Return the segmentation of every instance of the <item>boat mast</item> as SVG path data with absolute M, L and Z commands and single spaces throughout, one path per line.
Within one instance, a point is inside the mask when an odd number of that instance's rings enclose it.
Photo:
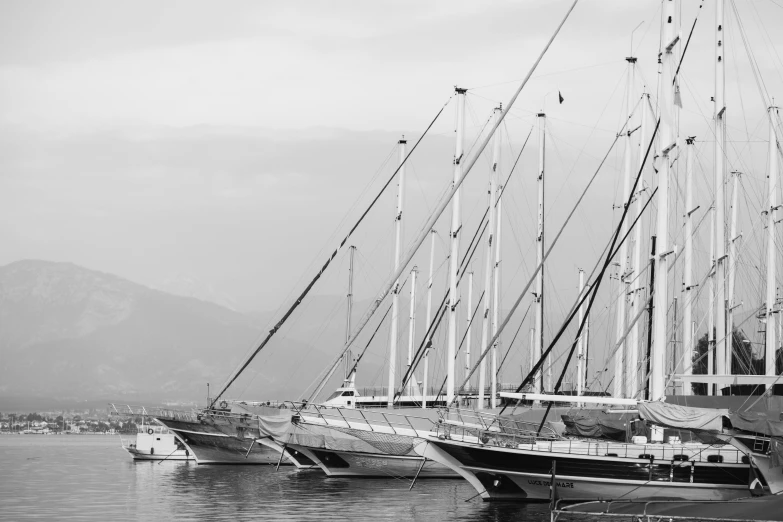
M 473 316 L 472 312 L 473 290 L 473 280 L 474 272 L 470 271 L 468 274 L 468 290 L 467 307 L 468 313 L 466 314 L 467 318 L 466 341 L 465 364 L 465 374 L 467 375 L 470 369 L 470 356 L 471 344 L 472 322 Z
M 447 368 L 447 377 L 446 396 L 449 403 L 453 400 L 455 391 L 455 361 L 457 337 L 457 317 L 458 289 L 459 249 L 461 222 L 460 207 L 460 200 L 461 190 L 457 190 L 452 200 L 452 219 L 450 235 L 449 280 L 449 299 L 448 308 L 449 320 L 448 327 Z M 455 88 L 457 96 L 457 118 L 456 141 L 454 160 L 454 179 L 452 187 L 455 187 L 462 176 L 462 162 L 463 156 L 465 97 L 467 89 Z
M 410 293 L 409 320 L 409 333 L 408 344 L 407 367 L 409 369 L 412 363 L 413 353 L 413 347 L 415 340 L 415 301 L 416 279 L 418 271 L 417 267 L 415 265 L 411 271 L 410 276 L 411 280 Z M 408 396 L 412 398 L 416 385 L 415 375 L 409 382 Z
M 492 304 L 493 274 L 492 255 L 496 221 L 495 212 L 497 179 L 495 167 L 499 158 L 500 139 L 497 133 L 493 138 L 493 166 L 489 174 L 488 204 L 489 208 L 487 242 L 485 254 L 484 277 L 484 305 L 481 344 L 482 350 L 489 342 L 491 302 Z M 480 362 L 478 393 L 477 409 L 484 409 L 486 378 L 486 357 Z M 496 107 L 494 117 L 499 118 L 501 109 Z
M 694 341 L 694 325 L 692 317 L 693 301 L 696 295 L 693 280 L 693 213 L 697 210 L 693 206 L 693 189 L 694 137 L 686 137 L 686 143 L 687 157 L 686 162 L 685 201 L 684 248 L 683 254 L 684 258 L 683 283 L 684 294 L 683 321 L 683 373 L 687 375 L 692 374 Z M 691 384 L 687 382 L 683 386 L 682 395 L 691 395 Z
M 397 342 L 398 330 L 399 297 L 400 281 L 398 277 L 392 289 L 392 311 L 390 333 L 389 364 L 387 403 L 388 408 L 393 408 L 396 375 Z M 399 269 L 401 248 L 402 219 L 404 187 L 404 179 L 405 169 L 404 165 L 406 142 L 405 138 L 398 141 L 400 164 L 398 182 L 397 207 L 395 218 L 395 237 L 394 268 L 395 272 Z
M 430 230 L 431 240 L 431 247 L 429 265 L 429 276 L 427 284 L 426 324 L 429 329 L 431 322 L 432 300 L 432 291 L 434 264 L 435 248 L 436 230 Z M 428 381 L 429 359 L 429 348 L 431 341 L 431 332 L 425 342 L 425 347 L 424 363 L 422 383 L 422 408 L 427 409 L 427 391 Z
M 546 117 L 544 112 L 537 114 L 539 125 L 539 173 L 537 178 L 538 190 L 538 227 L 536 240 L 537 246 L 537 264 L 542 266 L 537 275 L 536 283 L 535 306 L 535 360 L 539 360 L 542 356 L 543 344 L 543 317 L 544 295 L 544 268 L 542 264 L 544 252 L 544 172 L 545 150 L 545 131 Z M 540 373 L 534 377 L 533 393 L 541 393 L 543 389 L 543 375 Z M 548 357 L 547 363 L 549 382 L 549 386 L 551 389 L 551 357 Z
M 350 338 L 351 328 L 351 323 L 353 300 L 353 285 L 354 263 L 354 255 L 356 248 L 353 244 L 349 248 L 349 274 L 347 300 L 346 329 L 346 342 Z M 345 370 L 345 385 L 349 384 L 351 377 L 351 371 L 353 364 L 353 359 L 351 350 L 348 350 L 344 356 Z
M 736 307 L 734 300 L 735 279 L 737 264 L 737 252 L 736 241 L 740 238 L 737 234 L 738 195 L 740 171 L 732 171 L 733 183 L 732 201 L 730 222 L 729 239 L 728 276 L 727 309 L 727 323 L 726 328 L 728 337 L 729 355 L 727 362 L 727 372 L 732 373 L 730 362 L 734 344 L 734 327 L 733 312 Z
M 492 334 L 495 338 L 499 325 L 501 261 L 502 198 L 504 187 L 500 182 L 502 178 L 499 171 L 500 153 L 500 146 L 502 138 L 502 131 L 500 127 L 496 133 L 493 149 L 492 175 L 496 180 L 498 194 L 496 216 L 494 278 L 494 284 L 492 314 Z M 498 337 L 492 347 L 490 371 L 490 384 L 491 388 L 490 405 L 493 409 L 497 407 L 497 380 L 498 376 L 497 359 L 497 354 L 500 343 L 500 337 Z
M 624 372 L 624 365 L 627 361 L 625 350 L 626 308 L 626 303 L 629 286 L 626 281 L 628 270 L 628 248 L 627 241 L 622 241 L 619 252 L 616 336 L 618 346 L 615 357 L 615 368 L 613 386 L 613 397 L 623 397 Z M 626 125 L 623 185 L 623 190 L 620 201 L 627 202 L 630 189 L 632 150 L 630 125 Z M 627 119 L 631 118 L 631 92 L 633 84 L 633 74 L 636 61 L 635 57 L 626 57 L 628 64 L 626 101 L 627 113 Z M 621 223 L 620 237 L 624 237 L 627 230 L 627 219 Z
M 584 365 L 584 352 L 583 354 L 585 333 L 584 328 L 577 341 L 577 378 L 576 380 L 577 396 L 582 396 L 584 388 L 584 373 L 583 369 Z M 579 285 L 578 289 L 579 293 L 579 298 L 581 299 L 584 293 L 584 270 L 579 267 Z M 583 301 L 579 308 L 578 317 L 579 324 L 583 323 L 584 315 L 584 303 Z M 582 407 L 581 403 L 577 406 Z
M 474 154 L 468 157 L 461 176 L 441 198 L 421 229 L 411 243 L 402 263 L 402 267 L 395 270 L 383 284 L 376 298 L 362 317 L 359 322 L 349 341 L 330 363 L 322 374 L 318 384 L 310 394 L 307 400 L 311 403 L 321 391 L 338 367 L 344 353 L 357 338 L 379 307 L 381 302 L 392 289 L 396 280 L 400 277 L 404 268 L 411 260 L 435 224 L 460 188 L 468 174 L 478 160 L 500 124 L 537 68 L 550 46 L 576 6 L 578 0 L 573 0 L 565 15 L 522 81 L 510 99 L 506 107 L 501 112 L 498 119 L 476 146 Z M 482 348 L 481 359 L 485 357 L 486 348 Z M 247 365 L 249 361 L 240 369 L 240 373 Z M 513 310 L 520 304 L 515 302 Z M 227 386 L 237 378 L 233 377 Z M 507 322 L 507 318 L 503 323 L 504 327 Z
M 716 342 L 715 353 L 717 366 L 716 373 L 722 376 L 730 372 L 730 362 L 727 366 L 732 352 L 727 347 L 725 282 L 726 278 L 726 258 L 724 192 L 726 137 L 725 112 L 725 57 L 723 51 L 725 47 L 724 34 L 724 0 L 716 0 L 716 51 L 715 74 L 715 145 L 714 149 L 715 161 L 714 165 L 715 185 L 715 222 L 716 272 L 715 276 L 716 284 Z
M 669 210 L 668 199 L 669 181 L 671 166 L 670 153 L 676 145 L 674 134 L 674 92 L 673 81 L 676 64 L 674 49 L 679 38 L 676 32 L 676 6 L 674 0 L 663 0 L 663 43 L 660 88 L 660 129 L 661 167 L 659 173 L 657 201 L 658 201 L 656 233 L 657 240 L 656 263 L 656 271 L 659 275 L 655 282 L 654 292 L 653 325 L 654 342 L 651 355 L 650 400 L 659 400 L 665 395 L 665 357 L 667 341 L 666 332 L 666 322 L 668 297 L 667 292 L 668 256 L 671 252 L 669 248 L 668 225 Z
M 714 205 L 710 208 L 710 254 L 711 266 L 709 278 L 709 301 L 708 324 L 708 345 L 707 368 L 707 375 L 713 375 L 715 366 L 715 322 L 715 259 L 715 210 Z M 714 385 L 708 382 L 707 387 L 707 396 L 714 395 Z
M 774 309 L 776 290 L 776 261 L 775 220 L 777 207 L 776 200 L 778 169 L 778 146 L 774 123 L 778 115 L 778 109 L 770 106 L 769 111 L 770 120 L 769 145 L 769 171 L 767 220 L 768 248 L 767 271 L 766 306 L 766 332 L 765 375 L 773 377 L 776 373 L 776 343 L 774 323 L 775 322 Z
M 633 261 L 632 265 L 633 275 L 631 285 L 630 314 L 634 318 L 638 313 L 641 302 L 641 235 L 642 231 L 641 216 L 635 228 L 634 236 Z M 639 390 L 638 375 L 638 355 L 640 347 L 640 336 L 639 321 L 633 324 L 630 334 L 630 343 L 626 344 L 628 361 L 628 368 L 626 397 L 636 397 Z M 649 104 L 649 94 L 642 94 L 641 111 L 639 169 L 643 168 L 644 156 L 642 149 L 645 145 L 646 118 Z M 635 215 L 640 216 L 643 207 L 641 195 L 643 188 L 639 188 L 635 195 Z

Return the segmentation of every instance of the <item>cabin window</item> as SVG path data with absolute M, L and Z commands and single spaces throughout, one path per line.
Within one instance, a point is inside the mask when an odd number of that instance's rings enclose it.
M 158 438 L 155 439 L 159 441 L 161 440 L 158 436 Z
M 342 396 L 350 396 L 350 397 L 354 396 L 354 392 L 352 391 L 347 391 L 343 392 Z
M 341 396 L 342 392 L 338 391 L 333 393 L 327 398 L 327 401 L 329 401 L 338 397 Z

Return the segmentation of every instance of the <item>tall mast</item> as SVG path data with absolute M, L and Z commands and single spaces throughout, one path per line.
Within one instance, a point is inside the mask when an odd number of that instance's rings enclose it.
M 449 403 L 453 400 L 455 391 L 455 360 L 457 337 L 457 312 L 458 294 L 457 290 L 459 261 L 459 245 L 461 224 L 460 205 L 461 190 L 457 190 L 452 200 L 452 219 L 450 235 L 449 278 L 449 300 L 448 307 L 449 321 L 448 325 L 447 372 L 446 399 Z M 462 172 L 465 96 L 467 89 L 455 88 L 457 96 L 457 118 L 456 141 L 454 160 L 454 179 L 452 187 L 454 187 L 462 176 Z
M 638 313 L 641 305 L 641 237 L 642 227 L 640 215 L 642 211 L 642 200 L 640 196 L 643 189 L 639 188 L 634 196 L 635 200 L 635 215 L 640 220 L 637 224 L 634 231 L 634 243 L 632 268 L 633 272 L 630 295 L 630 315 L 635 318 Z M 640 335 L 639 320 L 633 324 L 629 337 L 630 341 L 626 345 L 626 350 L 628 362 L 626 397 L 636 397 L 639 390 L 638 373 L 638 357 L 640 346 Z M 649 104 L 649 94 L 644 92 L 641 103 L 641 113 L 639 167 L 640 171 L 644 165 L 644 155 L 641 150 L 645 145 L 646 118 Z
M 627 241 L 623 241 L 620 246 L 618 269 L 618 291 L 617 304 L 616 341 L 619 345 L 615 357 L 615 366 L 613 386 L 613 397 L 622 397 L 624 389 L 624 365 L 627 361 L 624 343 L 626 318 L 626 304 L 628 289 L 626 278 L 628 271 L 628 250 Z M 632 152 L 631 133 L 630 125 L 627 125 L 625 140 L 625 150 L 622 201 L 627 201 L 630 190 Z M 628 119 L 631 115 L 631 95 L 633 74 L 636 58 L 626 57 L 628 63 L 626 103 Z M 624 237 L 627 230 L 627 219 L 621 223 L 620 237 Z
M 765 375 L 772 376 L 776 375 L 776 348 L 774 307 L 776 292 L 776 260 L 775 221 L 777 206 L 776 200 L 778 169 L 778 159 L 777 140 L 774 123 L 777 118 L 778 111 L 776 107 L 769 107 L 770 120 L 769 145 L 769 171 L 767 225 L 768 242 L 766 300 L 766 339 L 765 362 Z
M 724 0 L 716 0 L 716 52 L 715 75 L 715 145 L 714 149 L 715 159 L 714 165 L 715 171 L 715 216 L 716 224 L 715 228 L 716 266 L 716 343 L 715 352 L 717 367 L 717 374 L 724 375 L 730 372 L 730 366 L 726 363 L 730 359 L 731 351 L 727 347 L 725 282 L 726 278 L 726 253 L 724 195 L 726 136 L 725 113 L 725 57 L 723 52 L 725 47 L 724 30 Z
M 538 227 L 536 240 L 537 246 L 537 264 L 542 265 L 544 250 L 544 172 L 545 150 L 545 131 L 546 117 L 544 112 L 537 114 L 539 125 L 539 171 L 537 179 L 538 191 Z M 544 275 L 544 266 L 542 266 L 537 275 L 536 283 L 535 338 L 535 360 L 539 360 L 542 356 L 543 344 Z M 539 373 L 534 379 L 534 393 L 541 393 L 543 386 L 542 377 Z M 550 389 L 551 387 L 551 357 L 548 357 L 547 363 Z
M 683 289 L 685 294 L 683 300 L 683 374 L 688 375 L 692 374 L 692 366 L 694 343 L 694 325 L 692 317 L 693 301 L 696 295 L 693 280 L 693 214 L 696 210 L 693 206 L 693 176 L 694 154 L 694 143 L 695 137 L 686 137 L 687 158 L 686 162 L 685 199 L 684 252 Z M 685 382 L 682 391 L 683 395 L 691 395 L 690 383 Z
M 411 280 L 410 289 L 409 324 L 408 352 L 407 357 L 407 368 L 409 369 L 412 363 L 413 355 L 413 347 L 415 340 L 415 301 L 416 279 L 418 270 L 416 266 L 414 266 L 411 271 L 410 276 Z M 409 388 L 408 395 L 413 397 L 413 392 L 416 386 L 415 376 L 409 380 Z
M 426 323 L 428 330 L 431 323 L 432 299 L 432 293 L 434 265 L 435 247 L 436 232 L 433 228 L 430 232 L 431 238 L 431 244 L 429 264 L 429 275 L 427 285 Z M 429 346 L 431 342 L 431 332 L 425 342 L 425 346 L 424 365 L 422 381 L 422 408 L 427 409 L 427 404 L 429 361 Z
M 585 384 L 584 379 L 584 344 L 583 339 L 585 336 L 584 328 L 577 341 L 577 378 L 576 380 L 577 396 L 582 396 Z M 579 285 L 578 289 L 580 300 L 584 293 L 584 270 L 579 267 Z M 583 323 L 585 303 L 583 301 L 579 308 L 578 316 L 579 324 Z
M 707 375 L 714 375 L 715 363 L 715 281 L 715 209 L 713 205 L 710 209 L 710 258 L 709 293 L 708 322 L 708 345 L 707 368 Z M 714 384 L 707 384 L 707 395 L 713 395 Z
M 392 291 L 392 312 L 390 332 L 389 365 L 387 404 L 389 408 L 393 407 L 396 378 L 397 341 L 398 331 L 399 296 L 400 284 L 399 277 L 395 282 Z M 405 158 L 406 140 L 401 138 L 398 143 L 400 164 L 398 180 L 397 208 L 395 218 L 395 239 L 394 270 L 397 271 L 400 263 L 403 203 L 405 167 L 404 162 Z
M 498 194 L 496 216 L 494 278 L 494 283 L 492 313 L 492 336 L 496 335 L 499 325 L 501 263 L 502 198 L 503 186 L 500 182 L 501 178 L 499 167 L 502 130 L 498 128 L 494 140 L 492 174 L 496 181 Z M 491 408 L 497 408 L 497 379 L 498 375 L 497 360 L 497 354 L 500 343 L 499 336 L 492 348 L 491 356 L 490 381 L 491 390 L 490 403 Z
M 655 281 L 654 293 L 653 326 L 654 343 L 651 355 L 650 400 L 659 400 L 665 395 L 665 358 L 667 342 L 666 329 L 666 318 L 668 306 L 667 284 L 669 245 L 668 230 L 669 204 L 668 199 L 669 181 L 671 166 L 670 153 L 676 145 L 674 134 L 674 92 L 673 81 L 676 64 L 674 51 L 678 38 L 675 20 L 677 14 L 675 0 L 663 0 L 663 43 L 660 88 L 660 141 L 662 161 L 659 173 L 657 201 L 658 201 L 656 233 L 657 240 L 656 259 L 656 271 L 659 275 Z
M 468 287 L 467 308 L 468 312 L 466 316 L 467 325 L 466 332 L 465 368 L 465 376 L 469 373 L 471 365 L 470 363 L 471 357 L 471 335 L 472 331 L 473 307 L 472 303 L 473 301 L 473 282 L 474 272 L 470 271 L 468 274 Z
M 353 300 L 353 285 L 354 263 L 354 255 L 356 247 L 352 245 L 349 248 L 349 274 L 347 300 L 346 329 L 346 342 L 350 338 L 351 328 L 351 323 Z M 352 353 L 349 349 L 344 356 L 345 372 L 346 385 L 351 377 L 350 373 L 353 365 L 352 357 Z
M 727 359 L 727 371 L 731 374 L 731 358 L 734 336 L 733 332 L 734 328 L 733 312 L 736 306 L 734 302 L 734 294 L 737 263 L 737 247 L 736 242 L 739 238 L 737 234 L 738 195 L 740 172 L 734 170 L 731 174 L 733 178 L 733 185 L 729 237 L 728 277 L 727 300 L 727 316 L 726 327 L 728 338 L 729 347 L 730 347 Z
M 493 165 L 489 174 L 488 203 L 489 208 L 487 242 L 485 253 L 484 276 L 484 300 L 481 343 L 482 351 L 489 341 L 490 323 L 490 314 L 492 306 L 492 285 L 493 273 L 492 256 L 495 232 L 496 219 L 495 215 L 496 191 L 497 184 L 496 167 L 499 158 L 500 140 L 497 133 L 493 138 Z M 480 362 L 477 409 L 484 409 L 484 403 L 486 380 L 486 357 Z M 499 117 L 501 109 L 496 107 L 494 115 L 495 119 Z

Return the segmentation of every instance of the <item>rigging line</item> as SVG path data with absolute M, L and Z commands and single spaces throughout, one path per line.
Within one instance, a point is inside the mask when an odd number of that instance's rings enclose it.
M 615 253 L 620 248 L 615 249 L 615 245 L 627 213 L 622 216 L 615 232 L 610 251 L 610 253 L 605 260 L 604 265 L 595 282 L 590 287 L 587 293 L 591 293 L 591 297 L 584 315 L 582 319 L 558 380 L 552 393 L 556 395 L 561 386 L 571 360 L 588 318 L 603 277 L 614 256 L 613 249 Z M 550 401 L 543 416 L 537 432 L 539 435 L 542 430 L 552 406 Z M 637 176 L 634 186 L 629 194 L 626 206 L 626 211 L 629 206 L 643 169 L 642 168 Z M 641 216 L 646 208 L 652 200 L 657 191 L 657 187 L 644 206 L 637 219 Z M 630 229 L 633 228 L 633 224 L 626 233 L 620 242 L 621 245 L 630 234 Z M 643 309 L 641 309 L 636 319 L 642 316 Z M 648 147 L 648 155 L 650 150 Z
M 377 326 L 375 330 L 363 349 L 359 354 L 356 359 L 351 369 L 348 373 L 349 377 L 356 371 L 361 360 L 378 332 L 383 324 L 385 319 L 393 307 L 390 305 L 387 310 L 382 317 Z
M 506 353 L 498 366 L 496 373 L 496 378 L 500 374 L 500 370 L 510 352 L 510 350 L 514 343 L 520 331 L 529 312 L 532 302 L 528 306 L 528 307 L 523 316 L 519 326 L 512 339 L 508 346 Z
M 482 291 L 482 292 L 478 298 L 476 307 L 475 308 L 462 339 L 456 351 L 455 355 L 454 360 L 456 360 L 465 341 L 472 325 L 479 308 L 482 303 L 482 300 L 486 292 L 486 289 Z
M 478 367 L 480 363 L 486 356 L 491 346 L 495 343 L 515 312 L 524 297 L 529 289 L 536 276 L 551 253 L 552 250 L 557 243 L 567 225 L 570 221 L 585 196 L 587 191 L 594 181 L 619 138 L 619 134 L 615 134 L 615 137 L 606 154 L 587 184 L 583 192 L 571 211 L 566 218 L 560 229 L 544 255 L 542 260 L 534 270 L 526 285 L 509 312 L 506 316 L 488 345 L 485 347 L 460 388 L 464 387 Z
M 408 384 L 424 353 L 430 349 L 432 345 L 432 336 L 439 326 L 443 318 L 448 307 L 446 303 L 451 292 L 448 288 L 445 294 L 436 314 L 437 322 L 433 321 L 424 338 L 411 363 L 403 377 L 401 385 L 399 389 L 399 394 L 395 394 L 395 400 L 401 396 L 402 391 Z M 487 228 L 489 221 L 484 221 L 486 213 L 480 224 L 466 252 L 460 265 L 458 283 L 459 284 L 466 273 L 465 269 L 472 259 L 479 245 L 479 241 L 474 242 L 477 238 L 480 240 Z M 441 314 L 438 319 L 437 314 Z M 482 233 L 479 235 L 479 229 Z
M 676 70 L 672 81 L 672 85 L 676 84 L 675 83 L 686 53 L 697 22 L 702 11 L 704 0 L 702 0 L 699 6 L 699 9 L 695 18 L 687 39 L 684 47 Z
M 404 389 L 410 379 L 409 373 L 415 371 L 424 353 L 422 350 L 426 351 L 430 349 L 432 345 L 432 337 L 437 329 L 442 319 L 442 315 L 438 319 L 438 314 L 442 314 L 441 309 L 445 310 L 445 304 L 449 294 L 448 288 L 443 299 L 436 312 L 436 316 L 431 323 L 419 347 L 409 368 L 403 378 L 403 383 L 401 389 Z M 489 223 L 485 221 L 490 208 L 487 208 L 479 223 L 479 227 L 476 231 L 468 247 L 461 263 L 459 272 L 460 276 L 459 280 L 460 282 L 464 274 L 465 263 L 468 255 L 480 230 L 481 234 L 478 239 L 482 237 Z M 512 175 L 532 133 L 533 128 L 532 126 L 522 146 L 514 164 L 509 173 L 504 184 L 496 198 L 495 206 L 500 199 Z M 473 255 L 469 256 L 472 260 Z
M 597 292 L 593 289 L 597 288 L 600 283 L 602 276 L 605 272 L 614 254 L 612 250 L 619 234 L 619 227 L 613 238 L 612 245 L 606 259 L 604 266 L 595 283 L 590 287 L 590 291 L 585 292 L 566 320 L 549 346 L 527 376 L 519 386 L 516 391 L 517 394 L 524 388 L 542 367 L 544 362 L 553 349 L 556 343 L 563 334 L 570 322 L 576 314 L 579 308 L 589 295 L 590 299 L 585 317 L 589 317 L 589 311 L 595 299 Z M 660 124 L 660 119 L 658 119 L 650 140 L 644 159 L 641 164 L 632 189 L 629 193 L 629 201 L 633 196 L 637 187 L 658 132 Z M 622 223 L 627 212 L 630 207 L 630 201 L 624 206 L 625 210 L 618 226 Z M 585 323 L 583 321 L 578 331 L 577 337 L 581 336 L 581 332 Z M 507 406 L 504 406 L 500 413 L 504 412 Z M 607 153 L 607 158 L 611 150 L 611 148 Z
M 497 129 L 533 74 L 577 4 L 578 0 L 574 0 L 569 8 L 530 69 L 525 79 L 519 86 L 493 124 L 492 129 L 483 140 L 476 153 L 469 158 L 459 178 L 453 184 L 452 188 L 438 204 L 434 212 L 419 232 L 419 235 L 405 255 L 399 267 L 382 288 L 379 295 L 362 317 L 353 333 L 344 345 L 339 355 L 336 356 L 322 374 L 324 377 L 321 382 L 319 389 L 337 368 L 345 352 L 349 350 L 358 335 L 378 308 L 381 299 L 389 292 L 430 232 L 432 228 L 449 203 L 453 195 L 457 192 L 476 163 Z
M 440 116 L 449 102 L 448 101 L 441 108 L 406 156 L 350 230 L 315 276 L 279 321 L 269 332 L 253 353 L 246 360 L 217 395 L 210 405 L 211 408 L 252 361 L 255 357 L 268 343 L 275 334 L 301 303 L 325 271 L 338 252 L 346 243 L 395 178 L 398 172 L 405 164 Z
M 751 50 L 745 34 L 744 26 L 740 17 L 734 0 L 731 0 L 731 4 L 734 11 L 737 23 L 746 53 L 748 57 L 757 87 L 763 103 L 765 107 L 769 107 L 772 104 L 767 101 L 769 99 L 769 95 L 758 67 L 758 64 Z M 770 123 L 774 125 L 773 116 L 769 113 L 768 116 Z
M 375 336 L 378 332 L 383 324 L 385 319 L 392 308 L 391 304 L 387 310 L 381 318 L 375 330 L 363 349 L 362 350 L 357 357 L 352 367 L 348 373 L 349 378 L 353 372 L 357 371 L 359 363 L 372 342 Z M 401 287 L 404 286 L 405 282 L 404 281 Z
M 611 61 L 568 69 L 561 70 L 543 74 L 531 76 L 534 79 L 542 78 L 546 77 L 570 72 L 587 69 L 606 66 L 609 65 L 617 65 L 622 63 L 616 60 Z M 520 81 L 518 79 L 503 82 L 483 85 L 469 88 L 469 92 L 481 89 L 506 85 L 510 83 L 514 83 Z
M 422 346 L 426 350 L 430 349 L 432 343 L 431 338 L 427 346 L 423 346 L 429 335 L 429 332 L 434 324 L 436 330 L 441 321 L 440 319 L 437 320 L 437 324 L 435 324 L 435 321 L 440 310 L 445 306 L 445 303 L 448 298 L 449 289 L 446 293 L 443 299 L 436 313 L 436 318 L 434 319 L 423 340 L 422 343 L 417 351 L 409 371 L 415 371 L 421 359 L 420 351 L 422 350 Z M 507 176 L 504 184 L 500 187 L 500 191 L 496 198 L 495 205 L 499 202 L 505 190 L 509 183 L 511 176 L 515 170 L 518 163 L 532 133 L 534 126 L 532 126 L 526 138 L 514 163 Z M 410 378 L 407 371 L 403 379 L 404 383 L 401 387 L 402 390 L 407 384 L 407 382 Z M 480 223 L 483 223 L 487 216 L 489 209 L 486 209 L 485 213 L 482 217 Z M 485 223 L 484 228 L 481 233 L 483 237 L 484 231 L 489 223 Z M 464 273 L 461 269 L 460 274 L 460 281 Z M 473 241 L 473 239 L 468 247 L 468 252 L 470 249 Z M 474 241 L 477 236 L 474 235 Z M 463 264 L 465 260 L 463 257 Z M 460 347 L 463 345 L 460 343 Z M 471 258 L 473 257 L 471 254 Z M 467 257 L 467 251 L 466 254 Z M 483 297 L 483 291 L 482 294 Z M 464 342 L 464 336 L 463 339 Z

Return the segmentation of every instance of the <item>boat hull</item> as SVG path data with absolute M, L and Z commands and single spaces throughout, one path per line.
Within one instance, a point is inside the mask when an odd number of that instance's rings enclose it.
M 254 438 L 240 438 L 228 435 L 212 425 L 199 422 L 161 417 L 156 419 L 163 424 L 177 436 L 193 453 L 199 465 L 212 464 L 275 465 L 279 462 L 283 465 L 289 465 L 293 464 L 286 458 L 280 459 L 280 452 L 261 444 L 257 444 Z
M 431 439 L 416 446 L 417 453 L 448 466 L 470 482 L 484 500 L 540 501 L 550 500 L 553 462 L 556 471 L 555 480 L 558 498 L 571 499 L 598 498 L 605 499 L 623 499 L 660 498 L 690 500 L 731 500 L 748 496 L 749 466 L 741 464 L 724 464 L 685 462 L 649 461 L 641 459 L 623 459 L 604 456 L 575 455 L 515 450 Z
M 294 449 L 305 455 L 309 456 L 329 477 L 337 477 L 414 478 L 418 473 L 418 478 L 460 478 L 456 472 L 446 466 L 416 455 L 404 456 L 330 450 L 321 448 L 309 448 L 291 444 L 289 448 Z
M 132 448 L 125 447 L 124 449 L 131 455 L 134 461 L 194 461 L 195 457 L 187 450 L 178 450 L 171 454 L 154 454 L 144 453 Z

